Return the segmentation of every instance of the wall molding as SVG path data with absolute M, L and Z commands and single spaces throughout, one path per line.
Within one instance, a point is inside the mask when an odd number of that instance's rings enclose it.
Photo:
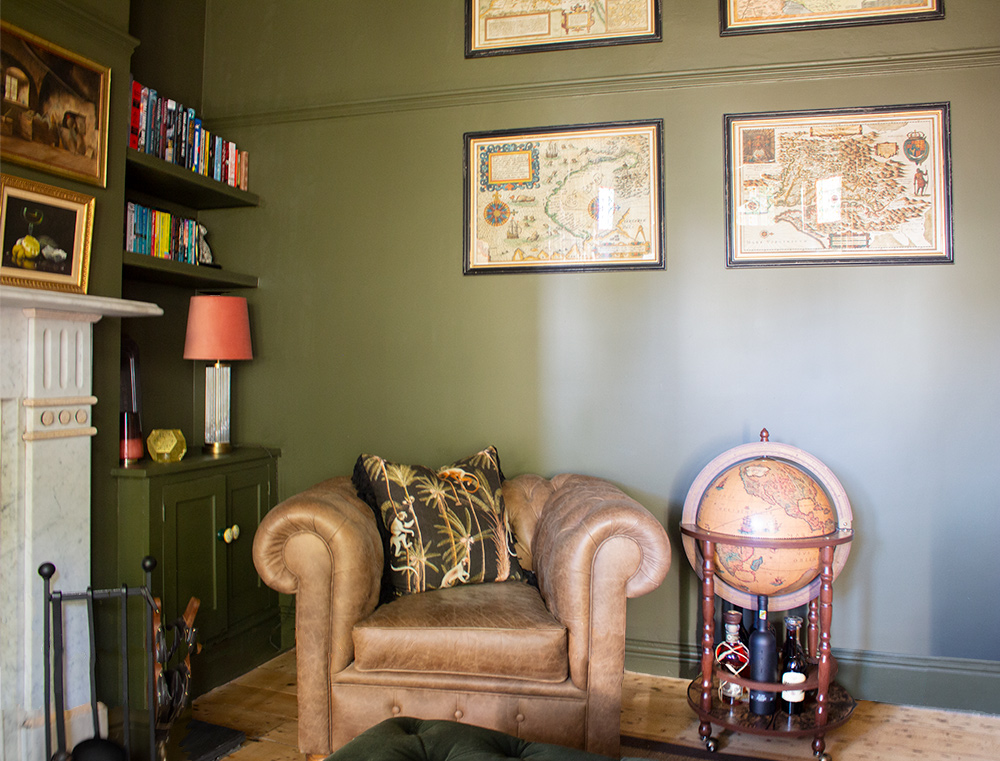
M 949 710 L 972 711 L 1000 714 L 1000 661 L 995 661 L 932 656 L 917 656 L 833 648 L 833 654 L 839 664 L 838 679 L 856 699 L 860 699 Z M 676 643 L 664 643 L 645 640 L 626 639 L 626 666 L 630 671 L 693 679 L 700 669 L 700 646 Z
M 40 18 L 44 17 L 55 23 L 65 24 L 66 28 L 77 30 L 98 42 L 101 45 L 115 48 L 117 52 L 131 55 L 140 41 L 123 30 L 116 27 L 108 21 L 75 4 L 66 0 L 25 0 L 24 5 Z M 45 39 L 51 41 L 45 34 L 38 34 Z
M 525 83 L 387 97 L 232 115 L 206 114 L 216 130 L 348 118 L 400 112 L 483 105 L 501 102 L 565 98 L 751 84 L 760 84 L 856 77 L 885 76 L 1000 66 L 1000 47 L 995 47 L 846 59 L 811 61 L 651 73 L 647 74 Z

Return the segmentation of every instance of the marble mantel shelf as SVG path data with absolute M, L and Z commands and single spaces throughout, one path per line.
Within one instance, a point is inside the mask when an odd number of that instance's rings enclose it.
M 81 294 L 76 294 L 10 286 L 0 286 L 0 307 L 29 308 L 114 317 L 134 317 L 159 316 L 163 314 L 162 308 L 153 303 L 127 300 Z

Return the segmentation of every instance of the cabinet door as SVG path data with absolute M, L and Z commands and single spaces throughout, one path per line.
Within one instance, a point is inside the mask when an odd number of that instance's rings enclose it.
M 182 615 L 190 597 L 197 597 L 201 602 L 195 623 L 202 643 L 224 632 L 227 625 L 227 585 L 225 544 L 217 537 L 226 527 L 226 477 L 221 474 L 163 485 L 162 493 L 164 526 L 163 572 L 164 618 L 169 622 Z
M 239 527 L 239 537 L 229 544 L 229 625 L 232 627 L 251 618 L 257 614 L 273 610 L 276 604 L 276 594 L 263 583 L 256 571 L 252 557 L 253 539 L 260 522 L 271 506 L 271 493 L 270 486 L 272 469 L 266 463 L 229 474 L 229 525 Z

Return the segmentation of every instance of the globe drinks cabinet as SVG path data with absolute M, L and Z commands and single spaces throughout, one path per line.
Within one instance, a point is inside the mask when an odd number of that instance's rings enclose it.
M 716 750 L 717 740 L 712 737 L 712 723 L 740 732 L 797 737 L 813 736 L 812 751 L 826 761 L 825 734 L 850 718 L 856 702 L 834 679 L 837 667 L 831 652 L 830 636 L 834 580 L 845 564 L 853 537 L 851 507 L 844 490 L 834 474 L 815 457 L 794 447 L 769 442 L 767 429 L 762 430 L 760 442 L 735 447 L 712 460 L 693 482 L 685 502 L 680 527 L 686 556 L 701 579 L 702 626 L 700 675 L 688 686 L 688 703 L 700 718 L 699 735 L 709 750 Z M 788 610 L 808 605 L 803 658 L 805 677 L 791 692 L 775 669 L 773 634 L 767 639 L 768 668 L 760 670 L 759 643 L 755 649 L 754 636 L 768 631 L 767 610 Z M 720 665 L 716 659 L 715 624 L 717 595 L 735 606 L 758 611 L 758 621 L 749 643 L 750 665 L 738 675 Z M 720 697 L 723 683 L 748 691 L 749 698 L 730 705 Z M 789 692 L 796 698 L 800 690 L 806 698 L 789 712 L 779 693 Z

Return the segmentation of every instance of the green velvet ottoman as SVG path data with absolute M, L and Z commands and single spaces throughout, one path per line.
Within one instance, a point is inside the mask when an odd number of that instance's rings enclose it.
M 446 720 L 423 720 L 407 717 L 397 717 L 385 720 L 361 734 L 328 757 L 327 761 L 482 761 L 516 759 L 530 759 L 534 761 L 609 761 L 609 757 L 549 744 L 527 741 L 493 730 Z

